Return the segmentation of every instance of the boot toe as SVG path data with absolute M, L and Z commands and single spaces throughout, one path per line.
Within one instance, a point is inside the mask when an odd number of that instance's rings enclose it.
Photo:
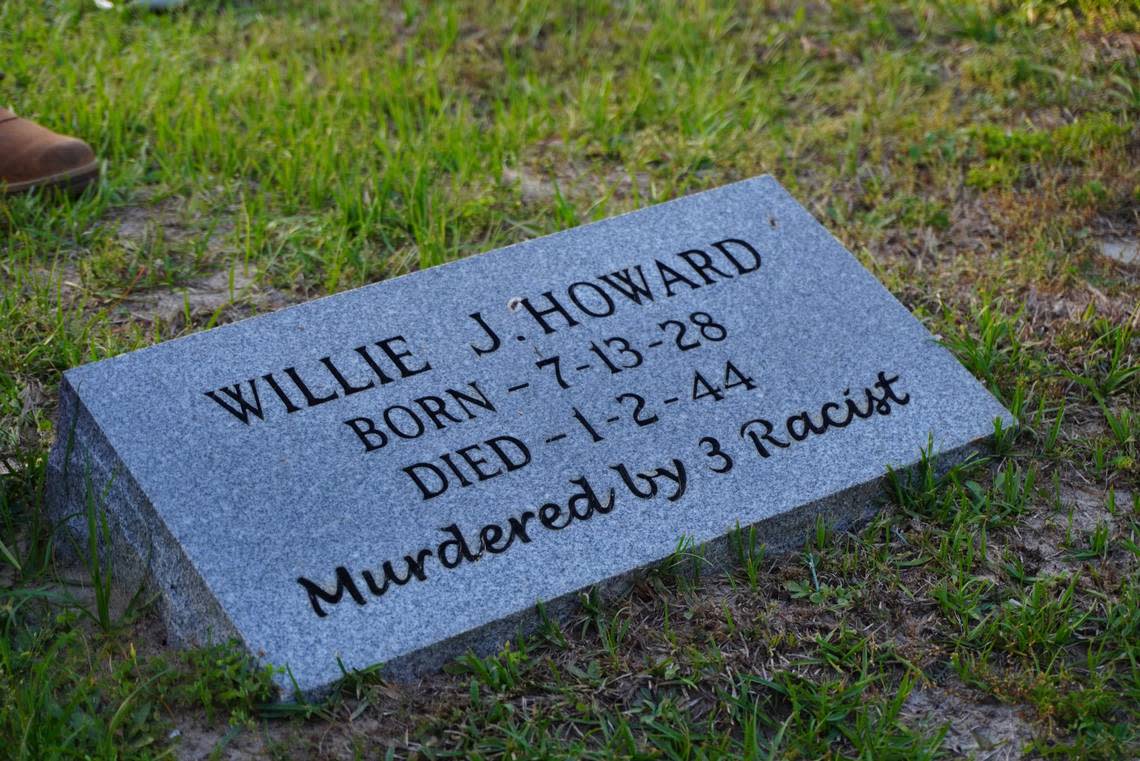
M 0 194 L 19 192 L 46 185 L 63 185 L 77 190 L 89 183 L 98 175 L 99 170 L 93 150 L 86 142 L 69 136 L 61 135 L 31 121 L 14 116 L 11 112 L 0 109 Z
M 74 138 L 65 138 L 46 145 L 40 154 L 38 163 L 42 174 L 50 176 L 76 170 L 90 165 L 95 159 L 94 152 L 88 144 L 81 140 Z

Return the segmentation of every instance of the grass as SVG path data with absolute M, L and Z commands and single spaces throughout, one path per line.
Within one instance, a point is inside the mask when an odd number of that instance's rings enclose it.
M 273 757 L 926 758 L 983 755 L 1108 759 L 1140 756 L 1140 521 L 1138 271 L 1098 255 L 1100 236 L 1140 236 L 1140 7 L 1128 0 L 1035 0 L 697 4 L 554 3 L 196 2 L 179 13 L 98 11 L 91 2 L 10 0 L 0 6 L 0 99 L 53 128 L 85 137 L 104 161 L 101 183 L 77 199 L 37 194 L 0 200 L 0 746 L 13 758 L 141 758 L 248 753 Z M 347 674 L 340 691 L 320 704 L 266 705 L 270 679 L 230 645 L 176 653 L 164 646 L 152 607 L 114 601 L 130 593 L 97 558 L 86 575 L 55 559 L 42 503 L 60 372 L 67 368 L 254 313 L 462 257 L 762 172 L 774 173 L 1013 411 L 1020 423 L 988 462 L 895 483 L 890 507 L 857 534 L 818 530 L 797 556 L 767 554 L 745 530 L 735 537 L 741 567 L 731 576 L 703 573 L 697 549 L 679 543 L 676 561 L 615 601 L 587 597 L 576 616 L 486 658 L 466 657 L 418 686 L 389 685 L 378 672 Z

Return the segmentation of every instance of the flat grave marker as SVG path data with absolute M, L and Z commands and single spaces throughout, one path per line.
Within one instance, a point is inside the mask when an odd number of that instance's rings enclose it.
M 235 637 L 264 662 L 287 667 L 303 692 L 318 693 L 350 669 L 382 662 L 392 676 L 415 676 L 470 648 L 486 653 L 534 618 L 536 601 L 561 606 L 592 585 L 615 580 L 670 556 L 682 538 L 721 549 L 733 529 L 756 525 L 762 541 L 783 548 L 801 544 L 818 514 L 840 526 L 871 514 L 887 468 L 913 466 L 929 443 L 944 463 L 960 459 L 992 435 L 996 417 L 1011 426 L 1010 415 L 850 254 L 770 177 L 764 176 L 68 370 L 64 375 L 57 438 L 49 463 L 49 506 L 81 534 L 87 494 L 95 494 L 113 529 L 115 555 L 152 581 L 175 642 L 196 643 Z

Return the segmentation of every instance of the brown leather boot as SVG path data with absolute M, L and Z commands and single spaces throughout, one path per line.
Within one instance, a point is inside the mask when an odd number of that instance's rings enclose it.
M 21 192 L 37 187 L 58 186 L 71 190 L 79 190 L 98 177 L 99 167 L 92 149 L 82 140 L 58 134 L 31 121 L 19 117 L 10 111 L 0 107 L 0 194 Z

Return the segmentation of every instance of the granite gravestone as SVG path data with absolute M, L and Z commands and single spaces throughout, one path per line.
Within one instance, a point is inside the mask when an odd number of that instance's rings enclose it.
M 50 461 L 49 504 L 79 532 L 86 498 L 93 493 L 114 531 L 114 553 L 155 585 L 174 641 L 194 643 L 235 637 L 263 661 L 289 668 L 303 692 L 318 692 L 350 669 L 382 662 L 394 677 L 418 674 L 469 648 L 491 650 L 532 618 L 538 600 L 560 607 L 586 587 L 622 578 L 671 554 L 682 538 L 723 550 L 733 529 L 756 525 L 761 541 L 783 548 L 801 543 L 818 515 L 839 526 L 870 514 L 887 468 L 912 466 L 929 443 L 944 462 L 960 458 L 992 435 L 996 417 L 1011 425 L 1010 416 L 858 262 L 771 178 L 764 176 L 73 369 L 64 374 L 57 439 Z

